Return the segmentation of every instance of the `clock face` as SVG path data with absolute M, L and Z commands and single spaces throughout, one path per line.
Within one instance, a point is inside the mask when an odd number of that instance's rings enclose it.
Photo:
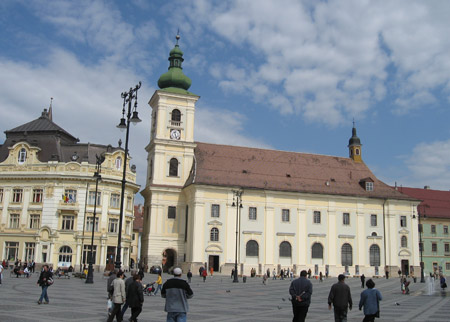
M 171 129 L 170 135 L 171 139 L 174 139 L 179 140 L 180 138 L 180 131 L 175 129 L 173 129 L 172 131 Z

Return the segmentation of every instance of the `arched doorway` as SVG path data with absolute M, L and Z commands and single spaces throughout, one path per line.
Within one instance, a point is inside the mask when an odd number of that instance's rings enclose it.
M 176 253 L 175 250 L 171 249 L 167 249 L 163 252 L 162 257 L 162 266 L 163 272 L 168 272 L 170 268 L 174 266 L 175 264 Z

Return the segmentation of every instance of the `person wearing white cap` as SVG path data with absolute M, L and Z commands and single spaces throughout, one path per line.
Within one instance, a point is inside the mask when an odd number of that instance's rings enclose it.
M 185 280 L 181 278 L 182 272 L 181 268 L 176 267 L 173 271 L 174 277 L 166 281 L 163 286 L 161 292 L 161 297 L 166 298 L 165 309 L 167 313 L 167 322 L 183 322 L 187 321 L 187 313 L 189 310 L 189 306 L 187 300 L 193 297 L 193 292 L 189 285 Z

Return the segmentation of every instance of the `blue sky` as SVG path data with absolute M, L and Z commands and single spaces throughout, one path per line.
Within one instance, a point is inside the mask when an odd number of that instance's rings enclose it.
M 201 96 L 197 104 L 195 137 L 196 141 L 257 147 L 347 157 L 353 118 L 363 145 L 363 160 L 379 178 L 389 184 L 417 187 L 428 185 L 435 189 L 448 190 L 450 186 L 450 81 L 450 25 L 448 21 L 449 1 L 145 1 L 0 1 L 0 130 L 4 131 L 37 118 L 53 97 L 53 116 L 56 123 L 84 142 L 116 145 L 123 134 L 115 128 L 121 116 L 122 99 L 119 94 L 142 80 L 138 109 L 143 122 L 130 130 L 130 152 L 139 174 L 138 184 L 145 186 L 146 147 L 150 134 L 150 110 L 147 103 L 157 86 L 158 77 L 168 69 L 167 58 L 179 27 L 181 37 L 180 46 L 184 53 L 184 71 L 192 80 L 191 91 Z

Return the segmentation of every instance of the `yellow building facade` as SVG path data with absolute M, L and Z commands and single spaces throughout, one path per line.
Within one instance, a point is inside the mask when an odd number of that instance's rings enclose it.
M 228 275 L 237 261 L 239 273 L 249 275 L 252 268 L 259 274 L 288 268 L 298 274 L 301 269 L 311 269 L 314 274 L 336 275 L 344 272 L 351 275 L 384 275 L 385 271 L 396 272 L 400 269 L 407 275 L 419 271 L 417 205 L 419 201 L 399 192 L 378 180 L 362 160 L 362 147 L 354 126 L 348 146 L 349 158 L 194 142 L 195 104 L 200 97 L 188 91 L 191 81 L 182 72 L 183 55 L 177 43 L 169 58 L 170 64 L 169 71 L 162 75 L 158 83 L 160 89 L 155 92 L 149 102 L 152 112 L 152 128 L 150 142 L 146 149 L 148 153 L 148 166 L 146 188 L 141 192 L 144 197 L 144 226 L 141 257 L 147 266 L 162 265 L 165 271 L 176 265 L 195 271 L 202 265 Z M 408 244 L 401 243 L 402 237 L 407 238 Z
M 72 266 L 77 269 L 86 264 L 91 243 L 92 232 L 94 229 L 94 266 L 96 270 L 102 270 L 112 266 L 117 248 L 120 207 L 121 184 L 123 167 L 124 149 L 109 146 L 78 143 L 78 140 L 55 124 L 45 109 L 40 118 L 11 130 L 5 132 L 7 137 L 0 150 L 0 258 L 8 260 L 11 265 L 18 260 L 25 262 L 35 261 L 38 267 L 46 262 L 55 268 Z M 137 260 L 130 255 L 132 242 L 134 194 L 140 189 L 136 182 L 136 174 L 127 163 L 127 185 L 125 190 L 122 244 L 122 264 L 126 268 Z M 101 167 L 101 179 L 98 186 L 96 217 L 94 221 L 96 155 L 104 158 Z

